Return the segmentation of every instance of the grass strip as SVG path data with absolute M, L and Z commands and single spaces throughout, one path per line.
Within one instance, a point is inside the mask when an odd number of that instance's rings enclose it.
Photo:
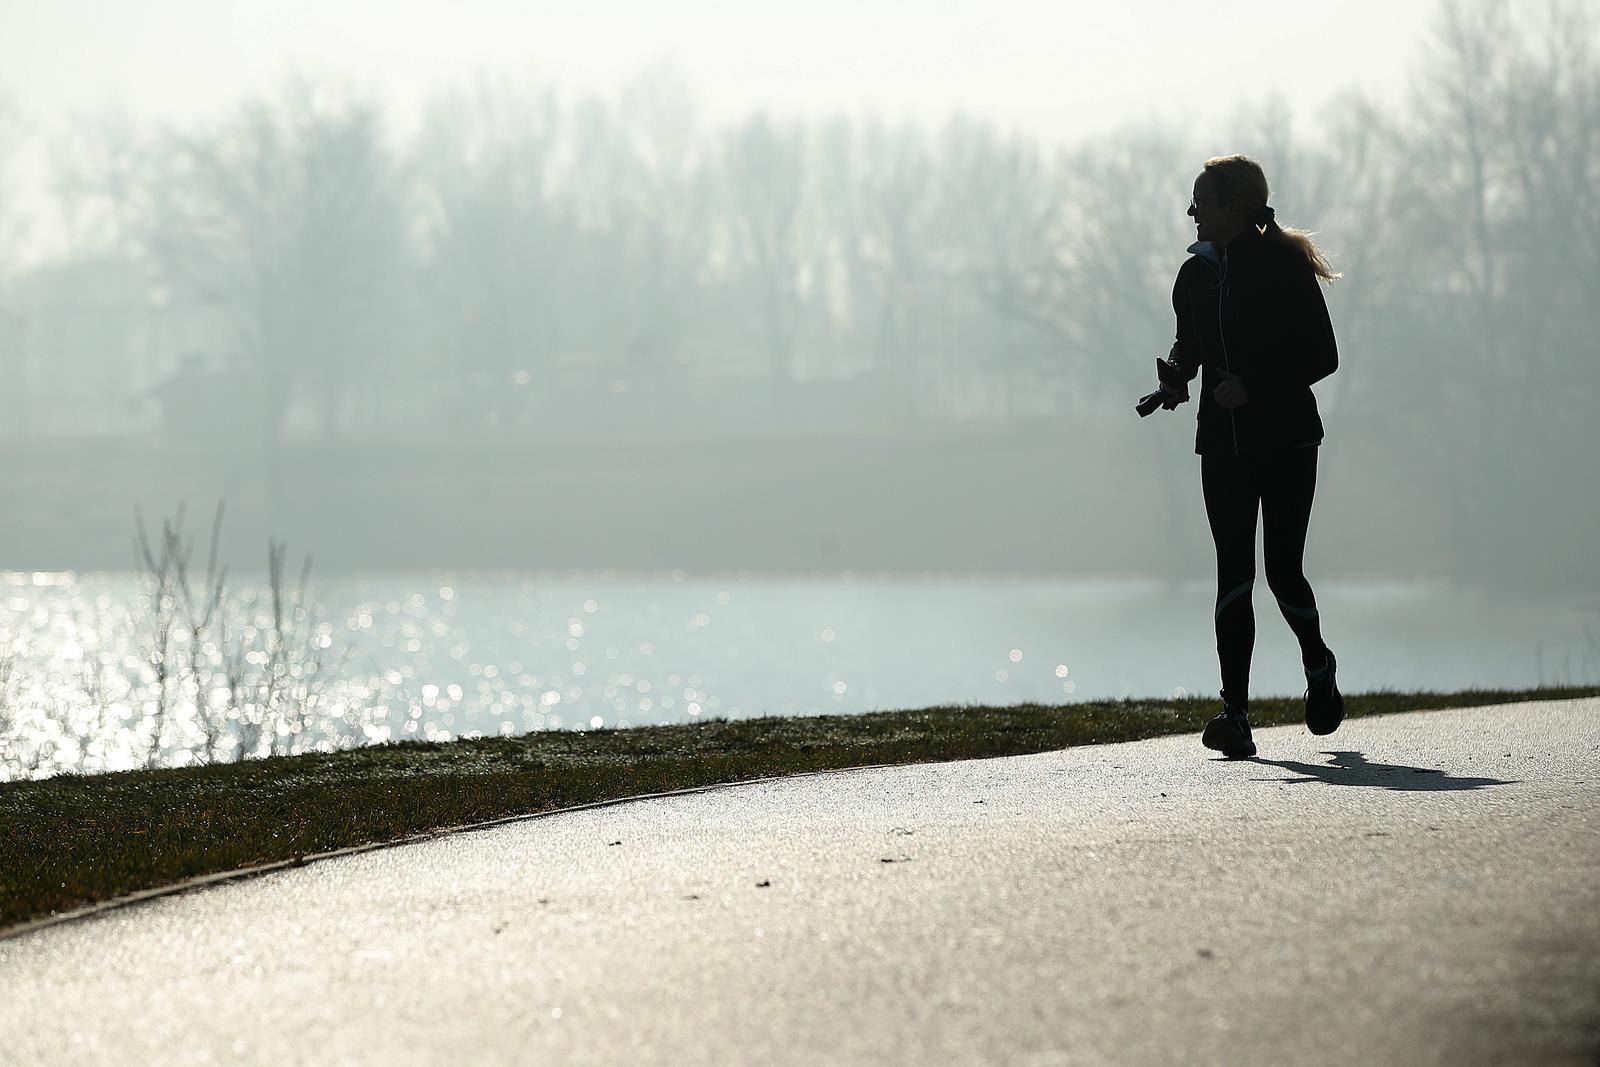
M 776 717 L 435 743 L 411 742 L 232 764 L 75 776 L 0 785 L 0 928 L 200 876 L 469 823 L 637 795 L 788 774 L 876 764 L 903 764 L 1012 755 L 1198 731 L 1217 708 L 1214 699 L 1126 700 L 1000 708 L 969 706 L 820 717 Z M 1600 688 L 1548 688 L 1534 690 L 1443 693 L 1384 692 L 1346 696 L 1349 716 L 1600 695 Z M 1258 726 L 1301 722 L 1303 705 L 1298 698 L 1252 698 L 1252 722 Z

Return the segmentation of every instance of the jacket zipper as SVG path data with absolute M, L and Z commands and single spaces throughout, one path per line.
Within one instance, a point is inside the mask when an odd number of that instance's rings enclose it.
M 1225 370 L 1231 375 L 1231 364 L 1229 360 L 1223 321 L 1223 308 L 1228 289 L 1227 279 L 1229 264 L 1229 260 L 1224 249 L 1219 286 L 1218 325 Z M 1229 409 L 1230 424 L 1232 431 L 1234 457 L 1239 456 L 1239 449 L 1236 418 L 1233 409 Z

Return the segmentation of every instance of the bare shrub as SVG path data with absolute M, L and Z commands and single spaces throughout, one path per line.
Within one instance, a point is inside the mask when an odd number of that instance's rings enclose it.
M 178 571 L 175 558 L 186 548 L 181 532 L 185 509 L 180 505 L 174 520 L 163 520 L 159 551 L 152 546 L 142 515 L 136 512 L 135 552 L 138 569 L 147 589 L 143 596 L 146 656 L 154 675 L 154 706 L 149 747 L 146 759 L 147 766 L 154 766 L 159 762 L 171 691 L 172 665 L 172 635 L 177 622 L 178 603 L 174 589 Z
M 16 747 L 16 724 L 14 689 L 16 651 L 8 635 L 0 649 L 0 771 L 7 772 L 7 776 L 15 770 L 15 758 L 12 750 Z
M 309 591 L 312 556 L 306 555 L 296 580 L 287 580 L 287 544 L 269 538 L 266 588 L 246 587 L 233 596 L 227 583 L 229 568 L 219 558 L 223 509 L 220 503 L 213 520 L 204 574 L 198 585 L 191 569 L 195 543 L 184 533 L 182 506 L 173 520 L 163 522 L 159 543 L 152 545 L 141 518 L 135 545 L 147 588 L 144 598 L 145 645 L 153 674 L 154 709 L 149 764 L 159 760 L 172 701 L 180 690 L 192 695 L 193 758 L 212 763 L 230 748 L 236 760 L 303 751 L 332 682 L 350 659 L 348 648 L 330 670 L 331 633 Z

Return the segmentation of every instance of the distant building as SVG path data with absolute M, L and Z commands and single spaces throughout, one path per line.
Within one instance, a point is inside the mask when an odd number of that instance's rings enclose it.
M 131 260 L 113 256 L 89 256 L 37 266 L 13 279 L 6 289 L 0 334 L 0 437 L 50 439 L 153 435 L 163 427 L 162 404 L 153 402 L 160 386 L 179 366 L 178 352 L 217 344 L 218 328 L 204 316 L 174 313 Z

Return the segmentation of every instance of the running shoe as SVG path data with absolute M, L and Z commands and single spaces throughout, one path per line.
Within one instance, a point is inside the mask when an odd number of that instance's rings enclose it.
M 1336 659 L 1332 651 L 1327 650 L 1325 666 L 1306 672 L 1307 681 L 1305 717 L 1306 726 L 1314 735 L 1325 735 L 1333 733 L 1340 725 L 1344 716 L 1343 700 L 1336 684 Z
M 1257 749 L 1252 739 L 1247 714 L 1244 710 L 1225 707 L 1223 712 L 1212 719 L 1206 724 L 1202 737 L 1202 744 L 1206 747 L 1220 752 L 1229 758 L 1243 758 L 1255 756 Z

